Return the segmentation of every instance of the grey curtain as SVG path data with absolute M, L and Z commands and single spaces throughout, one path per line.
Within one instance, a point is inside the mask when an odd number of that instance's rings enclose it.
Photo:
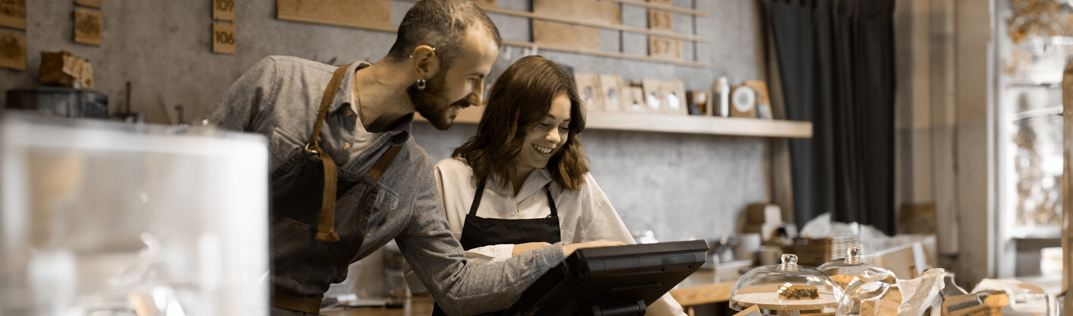
M 789 141 L 795 222 L 799 227 L 819 214 L 831 211 L 833 220 L 841 222 L 857 222 L 874 226 L 888 234 L 895 233 L 894 188 L 894 73 L 893 0 L 761 0 L 774 47 L 787 119 L 813 122 L 813 137 L 809 139 L 794 139 Z

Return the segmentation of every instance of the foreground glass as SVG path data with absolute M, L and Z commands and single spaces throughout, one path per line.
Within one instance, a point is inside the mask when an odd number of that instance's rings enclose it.
M 842 296 L 842 290 L 830 277 L 816 269 L 797 265 L 797 256 L 793 254 L 783 254 L 781 264 L 761 266 L 749 271 L 739 279 L 731 293 L 730 308 L 740 311 L 756 305 L 764 315 L 778 315 L 827 314 L 834 313 L 836 307 Z M 814 297 L 786 298 L 785 292 L 801 289 L 814 291 Z
M 184 127 L 124 124 L 104 121 L 49 118 L 6 113 L 0 119 L 0 279 L 0 315 L 267 315 L 268 282 L 267 191 L 268 151 L 264 137 Z

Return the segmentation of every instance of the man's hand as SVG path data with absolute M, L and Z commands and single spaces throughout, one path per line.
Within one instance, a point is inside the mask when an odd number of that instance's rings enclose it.
M 552 245 L 545 242 L 528 242 L 530 243 L 517 244 L 513 245 L 512 256 L 516 256 L 523 253 L 536 249 Z
M 564 257 L 570 256 L 572 253 L 578 249 L 585 248 L 606 247 L 611 246 L 621 246 L 626 244 L 618 241 L 609 241 L 602 239 L 599 240 L 565 245 L 564 244 L 563 249 Z

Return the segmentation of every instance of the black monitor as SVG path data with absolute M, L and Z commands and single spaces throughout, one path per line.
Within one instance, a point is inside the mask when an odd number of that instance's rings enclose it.
M 670 242 L 610 247 L 579 249 L 557 266 L 547 272 L 525 291 L 517 302 L 505 311 L 505 315 L 643 315 L 648 305 L 652 303 L 698 269 L 705 261 L 708 245 L 703 239 L 692 241 Z

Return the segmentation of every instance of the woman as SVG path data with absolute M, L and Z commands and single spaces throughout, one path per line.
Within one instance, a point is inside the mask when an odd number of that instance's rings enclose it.
M 435 174 L 452 231 L 461 242 L 470 261 L 478 264 L 505 260 L 516 254 L 558 242 L 569 244 L 603 239 L 630 244 L 636 243 L 605 195 L 591 176 L 577 136 L 585 127 L 584 105 L 580 100 L 572 77 L 555 63 L 539 56 L 528 56 L 517 61 L 498 78 L 490 91 L 489 100 L 475 135 L 454 151 L 451 158 L 439 162 L 435 168 Z M 684 315 L 681 306 L 668 293 L 648 307 L 648 315 Z

